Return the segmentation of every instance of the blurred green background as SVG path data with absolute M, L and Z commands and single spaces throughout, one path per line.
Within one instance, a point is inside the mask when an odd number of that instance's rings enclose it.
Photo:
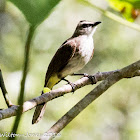
M 137 31 L 110 19 L 101 14 L 97 11 L 82 4 L 75 0 L 62 0 L 55 8 L 48 18 L 38 26 L 33 39 L 30 60 L 30 68 L 26 83 L 26 88 L 25 101 L 33 98 L 39 96 L 44 84 L 44 79 L 47 68 L 48 65 L 55 52 L 64 41 L 72 35 L 78 22 L 81 20 L 98 21 L 102 22 L 98 28 L 94 36 L 95 51 L 93 59 L 86 65 L 86 67 L 79 72 L 83 73 L 85 72 L 91 74 L 101 71 L 109 71 L 119 69 L 140 59 L 140 32 Z M 74 140 L 72 139 L 81 140 L 133 140 L 140 140 L 140 77 L 136 77 L 131 79 L 124 79 L 114 85 L 76 117 L 61 133 L 60 131 L 61 136 L 55 139 L 68 140 Z M 24 47 L 27 35 L 29 24 L 20 10 L 9 1 L 0 0 L 0 67 L 2 70 L 5 82 L 11 101 L 15 104 L 17 104 L 18 94 L 19 94 L 24 54 Z M 22 119 L 17 134 L 42 134 L 46 131 L 62 116 L 81 99 L 97 85 L 90 85 L 78 90 L 73 94 L 69 93 L 63 97 L 58 98 L 52 101 L 47 104 L 46 112 L 42 120 L 38 124 L 32 125 L 31 122 L 34 109 L 27 112 L 22 115 Z M 91 2 L 104 9 L 110 11 L 127 20 L 132 21 L 140 25 L 140 17 L 138 16 L 132 17 L 121 9 L 119 12 L 112 8 L 114 6 L 110 1 L 100 0 L 92 0 Z M 15 118 L 15 116 L 7 119 L 0 121 L 0 133 L 10 132 Z M 0 108 L 5 108 L 7 107 L 1 92 L 0 90 Z M 32 139 L 36 140 L 40 137 L 18 137 L 18 139 L 23 140 Z M 80 77 L 72 77 L 68 76 L 68 80 L 75 81 Z M 55 89 L 66 83 L 65 82 L 61 82 L 53 88 Z M 140 4 L 140 0 L 134 0 L 139 2 L 138 5 Z M 4 140 L 7 138 L 1 138 Z

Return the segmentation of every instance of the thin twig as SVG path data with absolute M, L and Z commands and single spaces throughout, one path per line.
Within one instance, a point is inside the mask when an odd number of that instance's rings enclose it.
M 89 93 L 73 107 L 62 117 L 42 136 L 40 140 L 50 140 L 54 138 L 63 128 L 67 125 L 82 111 L 90 104 L 102 94 L 110 87 L 117 82 L 123 78 L 126 77 L 131 78 L 129 77 L 134 77 L 134 74 L 138 72 L 135 72 L 140 69 L 140 60 L 122 69 L 110 74 L 110 76 L 109 76 L 102 82 Z M 50 135 L 47 135 L 48 134 Z M 52 134 L 54 135 L 51 135 Z
M 24 58 L 23 73 L 22 79 L 21 82 L 20 95 L 19 93 L 18 104 L 20 105 L 18 109 L 18 111 L 13 127 L 12 132 L 15 133 L 16 133 L 18 128 L 22 112 L 23 108 L 24 96 L 25 88 L 25 84 L 27 76 L 29 65 L 29 61 L 30 51 L 32 38 L 35 30 L 35 27 L 34 26 L 30 26 L 29 31 L 27 38 L 26 44 L 25 45 Z M 17 137 L 12 137 L 12 139 L 14 139 Z M 9 139 L 11 139 L 10 136 Z
M 3 96 L 8 107 L 12 106 L 13 105 L 11 101 L 9 99 L 8 93 L 6 89 L 5 84 L 3 78 L 1 68 L 0 70 L 0 85 L 3 95 Z

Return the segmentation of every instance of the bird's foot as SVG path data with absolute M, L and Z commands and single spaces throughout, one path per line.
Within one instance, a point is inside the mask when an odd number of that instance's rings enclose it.
M 70 75 L 73 76 L 84 76 L 84 73 L 80 74 L 82 73 L 78 74 L 80 73 L 76 74 L 78 73 L 74 73 Z
M 83 77 L 88 77 L 90 80 L 92 85 L 97 83 L 97 80 L 95 76 L 87 74 L 87 73 L 82 74 L 85 76 Z
M 74 74 L 73 72 L 72 76 L 82 76 L 87 77 L 91 80 L 91 84 L 96 84 L 97 82 L 97 80 L 95 76 L 87 74 L 88 73 L 78 74 Z
M 73 94 L 74 93 L 76 86 L 75 84 L 64 78 L 62 80 L 66 81 L 67 83 L 71 85 L 72 89 Z

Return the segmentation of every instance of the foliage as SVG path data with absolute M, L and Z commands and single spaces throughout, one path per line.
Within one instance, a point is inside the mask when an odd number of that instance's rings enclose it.
M 53 8 L 58 4 L 60 0 L 8 0 L 10 1 L 16 5 L 22 12 L 26 18 L 29 23 L 34 26 L 38 25 L 39 24 L 47 17 L 48 17 Z
M 110 5 L 113 9 L 119 11 L 122 15 L 123 13 L 123 15 L 126 19 L 130 21 L 134 21 L 140 14 L 140 0 L 108 0 Z

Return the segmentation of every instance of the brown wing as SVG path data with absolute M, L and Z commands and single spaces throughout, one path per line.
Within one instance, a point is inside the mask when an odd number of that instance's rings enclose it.
M 69 40 L 65 42 L 62 44 L 62 45 L 57 51 L 53 57 L 49 65 L 46 75 L 45 81 L 45 85 L 46 85 L 48 81 L 52 74 L 60 72 L 67 64 L 70 59 L 72 58 L 75 53 L 76 48 L 75 43 L 74 41 Z

